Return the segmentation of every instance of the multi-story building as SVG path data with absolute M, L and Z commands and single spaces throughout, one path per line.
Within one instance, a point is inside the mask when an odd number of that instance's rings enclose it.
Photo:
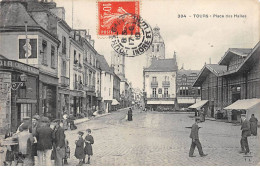
M 176 80 L 177 72 L 178 68 L 176 60 L 176 56 L 174 54 L 174 58 L 165 59 L 165 47 L 164 42 L 161 36 L 159 31 L 160 29 L 156 26 L 153 30 L 155 36 L 153 40 L 152 47 L 147 54 L 147 67 L 143 71 L 143 80 L 144 86 L 143 86 L 145 98 L 146 106 L 151 109 L 158 110 L 171 110 L 175 108 L 176 96 Z
M 200 70 L 186 70 L 182 67 L 177 73 L 177 94 L 177 102 L 176 102 L 178 109 L 188 108 L 191 105 L 201 100 L 200 95 L 200 87 L 192 87 L 193 84 L 197 78 L 199 71 Z
M 84 72 L 83 59 L 83 55 L 84 51 L 82 38 L 81 37 L 77 30 L 73 30 L 71 31 L 70 52 L 70 114 L 72 114 L 76 117 L 81 116 L 84 112 L 86 105 L 86 93 L 84 89 L 83 76 Z
M 253 49 L 235 48 L 230 48 L 221 59 L 218 64 L 205 64 L 205 65 L 200 72 L 198 77 L 193 85 L 195 87 L 201 87 L 201 94 L 202 104 L 196 106 L 200 107 L 204 106 L 204 108 L 208 115 L 213 117 L 219 109 L 225 116 L 230 118 L 230 120 L 240 120 L 241 112 L 236 110 L 246 110 L 248 116 L 255 111 L 255 115 L 260 118 L 258 111 L 260 107 L 260 98 L 260 88 L 259 90 L 260 82 L 260 58 L 260 42 Z M 259 107 L 252 111 L 251 110 L 257 103 Z M 225 111 L 225 109 L 230 110 L 234 111 Z
M 43 12 L 40 5 L 36 9 L 34 2 L 28 1 L 29 2 L 13 1 L 2 1 L 1 4 L 0 29 L 1 27 L 0 36 L 0 53 L 8 59 L 17 61 L 31 65 L 39 69 L 39 81 L 38 85 L 39 93 L 39 97 L 37 101 L 39 105 L 36 112 L 32 113 L 43 115 L 53 119 L 59 117 L 56 105 L 57 105 L 58 77 L 58 72 L 57 65 L 58 61 L 57 56 L 58 47 L 60 43 L 59 39 L 57 37 L 57 18 L 48 11 Z M 17 108 L 17 114 L 21 114 L 21 106 L 27 105 L 26 111 L 30 111 L 29 107 L 34 103 L 25 101 L 18 103 L 14 103 Z M 27 113 L 30 117 L 33 114 Z M 7 11 L 9 12 L 2 12 Z
M 113 77 L 114 75 L 113 82 L 113 95 L 112 106 L 112 110 L 116 110 L 118 109 L 120 105 L 119 100 L 120 102 L 120 79 L 114 72 Z
M 114 78 L 113 73 L 114 75 L 113 69 L 110 67 L 109 66 L 104 56 L 100 55 L 99 54 L 98 58 L 97 58 L 100 64 L 101 70 L 102 70 L 101 75 L 101 95 L 103 103 L 102 110 L 103 110 L 107 113 L 111 111 L 111 107 L 113 98 L 113 86 Z

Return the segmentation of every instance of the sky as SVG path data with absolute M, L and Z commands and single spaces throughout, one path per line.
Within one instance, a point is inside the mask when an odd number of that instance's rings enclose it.
M 253 48 L 259 40 L 260 21 L 259 4 L 260 0 L 168 0 L 141 0 L 140 7 L 140 16 L 152 27 L 158 26 L 162 37 L 165 43 L 165 58 L 172 58 L 175 50 L 176 52 L 179 69 L 183 64 L 185 69 L 200 70 L 206 62 L 208 64 L 210 59 L 212 64 L 217 64 L 221 58 L 229 48 Z M 110 55 L 112 50 L 111 41 L 107 38 L 99 38 L 97 35 L 98 17 L 97 0 L 54 0 L 57 4 L 57 6 L 64 7 L 66 11 L 66 21 L 72 27 L 72 15 L 73 17 L 73 29 L 85 29 L 89 30 L 92 37 L 95 41 L 95 49 L 106 58 L 109 65 L 111 61 Z M 126 78 L 132 83 L 133 87 L 137 87 L 141 89 L 143 85 L 142 76 L 143 67 L 146 65 L 146 58 L 144 54 L 133 58 L 126 58 L 126 66 L 125 64 Z M 234 15 L 246 15 L 246 18 L 234 18 Z M 187 17 L 178 18 L 179 13 Z M 224 18 L 216 17 L 216 15 L 224 15 Z M 233 18 L 227 18 L 226 15 L 231 15 Z M 204 15 L 208 15 L 208 18 L 202 16 Z

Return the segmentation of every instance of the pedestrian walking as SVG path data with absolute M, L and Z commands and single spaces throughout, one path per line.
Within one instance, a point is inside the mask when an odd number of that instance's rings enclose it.
M 78 160 L 79 158 L 79 164 L 77 165 L 81 166 L 83 163 L 83 159 L 85 158 L 84 145 L 84 141 L 83 137 L 82 137 L 84 133 L 80 131 L 78 133 L 78 140 L 75 141 L 76 147 L 75 152 L 75 156 Z
M 61 120 L 57 119 L 53 121 L 54 125 L 53 138 L 53 150 L 54 154 L 55 166 L 62 166 L 63 164 L 63 160 L 65 157 L 65 135 Z
M 52 132 L 53 132 L 49 125 L 49 120 L 47 117 L 43 117 L 41 120 L 41 127 L 38 127 L 36 130 L 37 148 L 38 165 L 43 166 L 51 166 L 51 156 L 53 139 L 52 136 Z
M 192 140 L 191 147 L 190 145 L 189 157 L 196 157 L 192 154 L 194 153 L 195 147 L 197 147 L 200 155 L 202 157 L 207 156 L 207 154 L 204 154 L 202 148 L 199 138 L 198 132 L 199 130 L 198 122 L 199 124 L 200 118 L 198 117 L 195 118 L 195 122 L 192 126 L 191 130 L 190 137 Z
M 32 153 L 31 149 L 33 141 L 33 137 L 31 133 L 29 131 L 29 125 L 27 123 L 23 123 L 19 128 L 19 132 L 16 136 L 16 137 L 18 140 L 19 149 L 18 158 L 18 165 L 27 166 L 32 166 L 33 164 L 32 157 Z
M 85 140 L 85 147 L 84 149 L 85 155 L 88 155 L 88 159 L 87 164 L 90 164 L 90 156 L 94 155 L 93 154 L 92 144 L 94 144 L 94 139 L 91 134 L 91 129 L 87 129 L 86 132 L 87 130 L 87 137 L 86 135 L 84 142 Z M 83 161 L 85 164 L 85 157 Z
M 132 110 L 133 109 L 129 108 L 128 113 L 128 121 L 132 121 L 133 119 L 132 120 L 133 113 L 132 115 Z
M 248 121 L 244 115 L 243 114 L 241 118 L 242 122 L 241 129 L 242 131 L 240 143 L 241 147 L 241 149 L 240 153 L 244 153 L 246 154 L 250 152 L 249 148 L 248 141 L 247 137 L 251 136 L 250 125 L 249 121 Z
M 257 131 L 258 119 L 253 115 L 255 114 L 252 114 L 250 119 L 249 122 L 250 120 L 250 125 L 251 133 L 252 135 L 257 136 Z

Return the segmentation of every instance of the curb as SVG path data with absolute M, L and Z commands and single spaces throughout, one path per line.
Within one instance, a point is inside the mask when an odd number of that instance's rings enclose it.
M 105 113 L 107 114 L 103 114 L 90 119 L 87 118 L 83 119 L 81 120 L 83 121 L 78 121 L 78 123 L 75 119 L 74 124 L 76 125 L 89 121 L 95 119 L 105 116 L 112 114 L 110 113 Z

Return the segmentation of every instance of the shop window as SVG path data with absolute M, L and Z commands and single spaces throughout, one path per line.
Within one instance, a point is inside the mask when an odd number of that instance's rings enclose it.
M 51 67 L 54 68 L 55 68 L 55 47 L 53 46 L 51 46 Z
M 22 121 L 24 117 L 31 117 L 32 111 L 32 104 L 21 104 L 20 106 L 21 120 Z

